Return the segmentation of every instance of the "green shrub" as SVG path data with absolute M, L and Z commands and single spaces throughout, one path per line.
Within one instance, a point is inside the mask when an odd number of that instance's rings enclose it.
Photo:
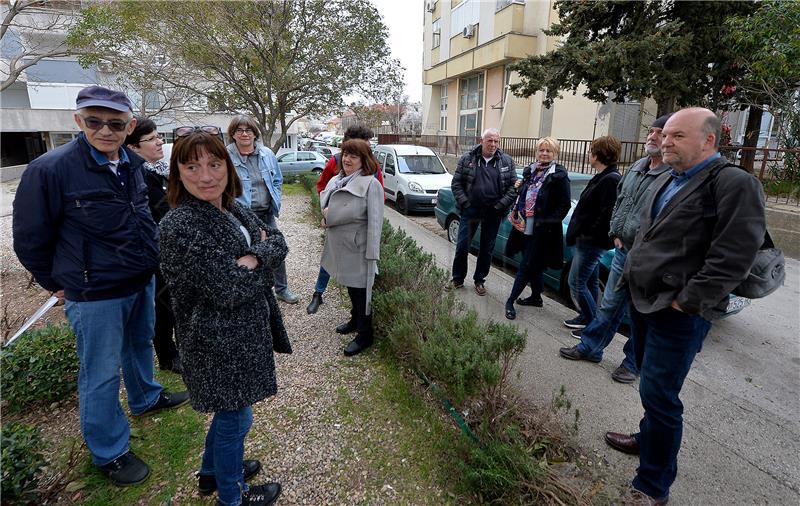
M 43 444 L 38 429 L 21 423 L 11 422 L 0 428 L 0 436 L 2 475 L 2 498 L 3 504 L 26 504 L 36 498 L 36 492 L 38 485 L 38 473 L 44 465 L 44 458 L 41 451 Z
M 79 365 L 74 334 L 66 323 L 29 330 L 11 346 L 2 350 L 0 360 L 3 394 L 3 400 L 8 403 L 9 411 L 18 411 L 30 404 L 60 400 L 71 394 L 77 387 L 77 377 Z

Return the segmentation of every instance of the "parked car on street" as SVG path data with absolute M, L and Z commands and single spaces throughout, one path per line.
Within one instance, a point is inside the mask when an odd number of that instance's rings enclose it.
M 282 175 L 303 173 L 311 171 L 318 173 L 322 172 L 327 161 L 326 157 L 319 153 L 311 151 L 298 151 L 285 153 L 278 156 L 278 165 Z
M 447 187 L 439 190 L 437 197 L 437 203 L 434 210 L 437 221 L 442 228 L 446 230 L 449 241 L 456 245 L 460 220 L 459 212 L 455 205 L 455 201 L 451 188 Z M 567 280 L 575 247 L 564 244 L 564 251 L 563 268 L 545 270 L 543 278 L 544 283 L 568 301 L 572 301 Z M 496 240 L 493 252 L 493 257 L 502 263 L 518 268 L 523 254 L 519 253 L 512 257 L 506 257 L 505 252 L 506 246 L 511 230 L 511 224 L 508 219 L 504 218 L 501 223 Z M 564 237 L 570 220 L 581 194 L 587 185 L 592 175 L 569 172 L 572 208 L 562 222 Z M 605 285 L 614 253 L 613 248 L 604 253 L 600 260 L 600 269 L 601 295 Z M 737 313 L 750 304 L 750 300 L 745 298 L 731 295 L 725 317 Z M 479 229 L 475 235 L 471 244 L 471 249 L 478 250 L 481 230 Z M 517 173 L 518 178 L 522 178 L 522 170 L 518 168 Z
M 378 160 L 383 175 L 385 192 L 388 200 L 394 201 L 398 210 L 402 213 L 406 214 L 411 211 L 432 211 L 437 203 L 436 195 L 441 188 L 450 186 L 452 179 L 452 175 L 448 173 L 438 156 L 430 149 L 424 146 L 406 145 L 377 145 L 373 152 Z
M 340 152 L 340 149 L 335 147 L 320 145 L 316 145 L 312 147 L 312 151 L 316 152 L 326 157 L 326 159 L 330 159 L 336 154 Z

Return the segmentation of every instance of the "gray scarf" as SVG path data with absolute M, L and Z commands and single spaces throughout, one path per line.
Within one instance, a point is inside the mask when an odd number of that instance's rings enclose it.
M 343 172 L 338 175 L 334 181 L 334 185 L 333 189 L 337 190 L 342 188 L 346 186 L 350 181 L 361 174 L 361 170 L 356 171 L 348 176 L 345 176 Z

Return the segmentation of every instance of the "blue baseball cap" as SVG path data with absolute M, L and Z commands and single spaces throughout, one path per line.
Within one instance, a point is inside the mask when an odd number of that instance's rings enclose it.
M 78 94 L 76 101 L 76 108 L 79 109 L 90 107 L 100 107 L 107 108 L 122 112 L 132 112 L 133 108 L 132 104 L 128 97 L 122 92 L 109 89 L 99 86 L 91 86 L 81 90 Z

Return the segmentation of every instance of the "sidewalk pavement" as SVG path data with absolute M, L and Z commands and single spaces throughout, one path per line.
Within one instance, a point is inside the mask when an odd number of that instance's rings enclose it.
M 752 378 L 732 384 L 729 377 L 728 356 L 718 356 L 738 343 L 720 342 L 719 332 L 713 329 L 684 386 L 681 396 L 685 406 L 683 442 L 679 458 L 678 477 L 671 491 L 670 504 L 800 504 L 800 414 L 798 408 L 798 380 L 797 317 L 792 315 L 789 334 L 794 336 L 789 353 L 781 356 L 788 366 L 784 367 L 765 362 L 756 366 L 763 369 L 778 368 L 783 377 L 759 391 Z M 563 384 L 566 389 L 566 395 L 580 412 L 578 443 L 586 455 L 605 457 L 610 465 L 610 474 L 624 484 L 634 477 L 638 459 L 612 450 L 604 444 L 603 435 L 606 431 L 635 432 L 643 412 L 638 395 L 638 382 L 628 385 L 614 384 L 609 375 L 621 361 L 624 336 L 617 335 L 600 364 L 568 361 L 558 357 L 558 348 L 577 344 L 561 322 L 575 315 L 573 311 L 545 297 L 543 308 L 517 306 L 517 319 L 511 322 L 528 334 L 528 344 L 515 367 L 521 376 L 512 375 L 515 385 L 522 395 L 541 405 L 547 404 Z M 504 304 L 514 279 L 495 267 L 486 280 L 487 296 L 479 297 L 472 288 L 471 276 L 476 258 L 470 254 L 468 278 L 457 296 L 482 317 L 504 322 Z M 433 254 L 440 266 L 449 272 L 455 246 L 387 207 L 384 214 L 393 226 L 403 229 L 425 250 Z M 786 297 L 797 300 L 797 261 L 792 261 L 793 272 Z M 750 361 L 765 358 L 746 350 L 736 358 Z M 731 323 L 724 322 L 722 333 L 731 331 Z M 747 387 L 756 394 L 743 392 Z

